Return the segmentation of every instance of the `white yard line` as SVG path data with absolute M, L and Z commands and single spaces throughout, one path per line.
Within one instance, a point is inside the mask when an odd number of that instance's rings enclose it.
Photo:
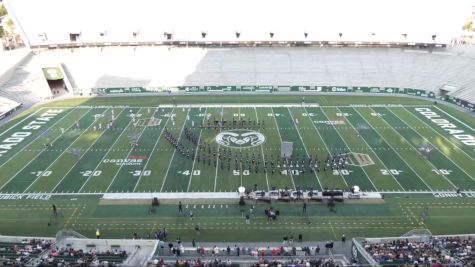
M 305 151 L 307 155 L 307 157 L 310 157 L 310 154 L 309 154 L 305 144 L 304 140 L 301 135 L 297 124 L 296 123 L 291 111 L 288 107 L 287 109 L 290 115 L 295 128 L 298 134 L 303 146 Z M 317 174 L 317 172 L 313 171 L 314 174 L 322 190 L 324 189 L 324 188 L 321 183 Z M 314 127 L 320 137 L 320 138 L 324 144 L 328 152 L 329 154 L 330 152 L 324 141 L 315 127 Z M 346 186 L 348 186 L 347 182 L 345 180 L 340 173 L 340 176 L 344 182 Z
M 163 188 L 167 178 L 171 165 L 172 162 L 177 149 L 174 149 L 172 156 L 170 159 L 170 160 L 165 176 L 160 189 L 160 192 L 162 192 Z M 184 128 L 186 124 L 186 115 L 184 121 L 184 122 L 181 129 L 180 133 L 177 139 L 179 141 L 183 132 Z M 188 116 L 190 110 L 188 110 L 187 115 Z
M 144 166 L 145 167 L 143 167 L 138 180 L 137 181 L 133 191 L 135 192 L 136 189 L 139 184 L 141 179 L 143 176 L 143 172 L 146 170 L 151 157 L 156 148 L 169 120 L 171 116 L 169 116 L 165 122 L 163 127 L 158 138 L 157 139 L 150 153 Z M 169 112 L 173 114 L 174 108 Z
M 261 144 L 260 146 L 261 148 L 261 152 L 263 161 L 263 165 L 265 161 L 265 158 L 263 150 L 263 144 Z M 267 171 L 265 172 L 267 187 L 267 189 L 270 190 L 268 176 Z M 255 106 L 254 109 L 256 117 L 257 122 L 259 122 L 259 120 L 256 108 Z
M 271 104 L 263 103 L 241 104 L 212 104 L 202 103 L 200 104 L 160 104 L 160 108 L 200 108 L 198 107 L 207 108 L 219 108 L 223 107 L 225 108 L 232 107 L 230 108 L 245 107 L 253 108 L 256 107 L 265 107 L 269 108 L 274 107 L 302 107 L 302 104 L 288 103 L 277 103 Z M 339 105 L 330 105 L 310 104 L 305 104 L 306 107 L 372 107 L 433 107 L 433 105 L 413 105 L 391 104 L 361 104 Z M 139 106 L 117 105 L 103 105 L 83 106 L 79 105 L 74 108 L 82 109 L 94 107 L 109 108 L 141 108 L 143 109 L 148 108 L 155 109 L 157 106 Z M 57 109 L 62 108 L 67 109 L 73 107 L 57 106 L 52 107 L 43 107 L 44 110 L 46 108 L 51 109 Z
M 220 145 L 218 142 L 218 146 L 216 158 L 216 168 L 214 184 L 214 192 L 216 192 L 217 181 L 217 177 L 219 162 L 219 157 Z M 221 112 L 220 121 L 222 122 L 224 111 L 224 107 L 221 107 Z M 220 127 L 220 132 L 222 131 L 222 127 Z M 241 185 L 242 183 L 242 177 L 241 179 Z
M 202 135 L 203 127 L 201 127 L 199 136 L 196 148 L 195 155 L 194 155 L 192 167 L 190 176 L 189 181 L 187 188 L 187 192 L 188 192 L 190 188 L 193 175 L 194 168 L 196 161 L 197 154 L 198 154 L 201 137 Z M 204 123 L 206 116 L 203 116 L 202 125 L 204 125 Z M 204 114 L 208 113 L 207 112 L 207 108 L 205 108 Z
M 121 170 L 125 164 L 123 164 L 119 166 L 119 168 L 116 172 L 112 180 L 109 185 L 105 191 L 106 192 L 108 192 L 110 188 L 114 182 Z M 137 139 L 137 144 L 138 142 L 142 136 L 146 128 L 144 125 L 143 128 L 140 133 L 140 134 Z M 127 154 L 126 158 L 129 158 L 130 154 L 134 151 L 134 146 L 131 146 L 128 153 Z M 136 114 L 138 114 L 142 109 L 142 108 L 138 110 Z M 156 109 L 152 115 L 153 117 L 156 112 L 157 111 Z
M 333 128 L 337 133 L 340 138 L 343 142 L 348 150 L 348 151 L 352 152 L 350 148 L 343 137 L 342 137 L 337 129 L 334 124 L 331 124 Z M 363 172 L 364 172 L 366 176 L 373 186 L 376 191 L 378 191 L 378 189 L 370 178 L 368 174 L 366 172 L 363 167 L 360 167 Z M 324 108 L 320 108 L 320 109 L 322 113 L 325 117 L 328 121 L 329 120 L 328 116 L 326 114 L 323 109 Z M 311 120 L 314 127 L 316 127 L 314 123 L 312 119 L 309 120 Z M 305 111 L 308 113 L 308 112 L 304 106 Z M 316 128 L 314 129 L 317 130 Z
M 23 151 L 37 140 L 42 137 L 42 133 L 41 133 L 27 144 L 20 150 L 13 155 L 9 157 L 9 159 L 2 164 L 1 163 L 0 168 L 2 167 L 18 155 L 23 152 Z M 75 110 L 73 109 L 68 112 L 68 113 L 58 120 L 52 125 L 46 129 L 43 133 L 49 130 L 50 130 L 61 121 L 65 118 L 68 117 L 71 112 Z M 3 133 L 5 133 L 4 131 Z M 1 133 L 0 135 L 1 137 Z M 60 135 L 62 135 L 61 133 Z
M 85 149 L 83 154 L 79 157 L 78 162 L 80 161 L 85 154 L 87 154 L 88 150 L 98 141 L 107 130 L 105 128 L 101 133 L 99 137 L 96 138 L 86 150 Z M 50 192 L 52 193 L 61 183 L 67 176 L 72 170 L 77 163 L 75 164 L 73 164 L 68 171 L 61 179 L 56 185 Z M 86 129 L 85 129 L 81 135 L 85 133 L 94 123 L 93 123 Z M 125 109 L 124 109 L 116 116 L 118 117 Z M 104 112 L 103 113 L 107 112 L 108 109 Z
M 86 180 L 78 191 L 79 192 L 81 192 L 92 176 L 93 178 L 93 173 L 97 170 L 104 160 L 108 155 L 112 149 L 119 140 L 122 135 L 132 122 L 133 121 L 129 121 L 129 122 L 122 130 L 120 134 L 109 148 L 102 158 L 98 163 L 94 169 L 91 174 Z
M 431 143 L 427 138 L 423 136 L 418 132 L 411 126 L 407 123 L 405 121 L 401 120 L 402 122 L 415 132 L 424 140 L 430 144 L 431 144 L 433 148 L 434 148 L 438 151 L 451 162 L 456 166 L 469 177 L 473 180 L 475 181 L 475 179 L 464 170 L 456 163 L 449 157 L 445 155 L 442 151 L 440 151 L 438 147 Z M 449 180 L 445 175 L 441 174 L 439 175 L 441 175 L 455 188 L 459 188 Z M 399 135 L 403 138 L 416 150 L 418 149 L 415 147 L 406 139 L 396 131 Z M 428 160 L 427 160 L 431 165 L 434 169 L 438 169 L 433 163 Z M 386 109 L 388 110 L 395 116 L 397 117 L 397 115 L 393 113 L 390 109 Z
M 433 132 L 447 141 L 460 151 L 466 155 L 469 159 L 473 160 L 473 157 L 468 154 L 463 148 L 463 145 L 459 143 L 453 142 L 450 140 L 445 136 L 439 132 L 438 132 L 436 128 L 430 125 L 429 124 L 407 109 L 408 108 L 403 107 L 407 112 L 408 113 L 420 121 L 428 127 Z
M 243 169 L 242 165 L 243 165 L 241 161 L 239 164 L 240 168 L 240 172 L 239 170 L 240 176 L 240 184 L 242 187 L 243 183 Z M 241 121 L 241 107 L 239 107 L 238 110 L 238 120 Z M 242 149 L 240 146 L 239 149 L 240 154 L 242 153 Z M 249 170 L 250 172 L 253 170 Z
M 5 183 L 0 187 L 0 191 L 12 180 L 28 166 L 42 154 L 46 149 L 44 148 L 40 151 L 27 163 L 16 173 Z M 59 134 L 51 143 L 52 143 L 56 142 L 62 135 L 63 134 Z M 71 125 L 67 130 L 75 125 L 74 122 Z M 81 117 L 81 118 L 87 114 L 88 114 L 89 111 L 82 116 Z M 35 179 L 35 180 L 33 183 L 37 180 Z
M 421 177 L 412 167 L 411 165 L 407 163 L 407 162 L 390 144 L 380 133 L 377 129 L 374 129 L 374 130 L 382 139 L 398 156 L 416 175 L 430 190 L 432 192 L 434 191 Z M 361 113 L 355 109 L 354 109 L 361 117 L 367 124 L 371 126 L 371 125 Z
M 272 107 L 271 109 L 274 120 L 276 128 L 278 132 L 279 137 L 281 141 L 281 145 L 283 141 L 283 140 L 281 136 L 280 130 L 278 124 L 274 115 L 275 115 L 275 113 Z M 294 189 L 296 189 L 295 183 L 293 177 L 292 172 L 288 173 L 290 174 L 291 179 Z M 317 177 L 317 180 L 319 183 L 321 187 L 320 181 L 319 182 Z M 324 189 L 323 188 L 323 187 L 320 188 Z M 301 106 L 300 104 L 299 106 Z
M 64 149 L 62 153 L 57 157 L 53 160 L 53 162 L 42 172 L 49 170 L 59 158 L 61 158 L 63 154 L 67 153 L 69 148 L 73 145 L 75 141 L 79 139 L 85 131 L 84 131 L 74 139 L 66 149 Z M 22 192 L 24 193 L 34 184 L 38 181 L 41 176 L 39 176 Z M 77 120 L 78 121 L 88 114 L 92 111 L 92 109 L 88 111 Z M 66 131 L 68 130 L 76 124 L 74 123 L 72 123 L 72 125 L 66 129 Z M 94 120 L 93 123 L 90 125 L 94 124 Z
M 378 159 L 381 164 L 383 165 L 386 170 L 390 170 L 389 169 L 381 159 L 378 155 L 362 136 L 361 135 L 360 139 L 363 140 L 366 145 L 373 153 Z M 406 191 L 405 189 L 394 176 L 393 174 L 389 172 L 391 177 L 393 177 L 393 178 L 397 184 L 401 187 L 402 190 Z M 359 133 L 358 132 L 349 119 L 345 120 L 350 124 L 352 129 L 357 133 Z M 337 106 L 337 110 L 341 113 L 342 112 Z M 352 108 L 355 109 L 356 111 L 356 108 Z

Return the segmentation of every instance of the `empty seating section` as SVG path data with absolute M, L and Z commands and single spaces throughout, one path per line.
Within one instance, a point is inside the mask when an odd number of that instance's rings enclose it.
M 472 103 L 475 103 L 475 89 L 472 87 L 465 87 L 461 89 L 455 92 L 455 93 L 451 95 L 460 99 L 468 101 Z
M 265 48 L 232 48 L 222 49 L 180 48 L 168 49 L 164 47 L 139 47 L 135 50 L 129 47 L 83 48 L 75 50 L 52 50 L 38 52 L 15 67 L 14 74 L 9 80 L 0 84 L 0 95 L 27 105 L 52 96 L 47 83 L 40 69 L 49 63 L 61 63 L 69 72 L 69 78 L 76 88 L 90 88 L 150 86 L 209 85 L 313 85 L 357 86 L 373 86 L 423 89 L 436 92 L 445 84 L 453 84 L 462 89 L 453 93 L 452 96 L 475 103 L 475 63 L 475 47 L 465 47 L 457 46 L 446 50 L 432 51 L 421 49 L 342 48 Z M 180 59 L 180 68 L 171 69 L 173 75 L 163 75 L 163 70 L 171 68 L 176 57 Z M 116 64 L 116 58 L 121 58 L 129 64 Z M 96 64 L 88 64 L 99 58 L 102 59 Z M 150 68 L 151 64 L 157 67 Z
M 135 87 L 194 85 L 314 85 L 394 87 L 422 89 L 437 92 L 445 84 L 453 84 L 461 88 L 467 88 L 467 94 L 462 97 L 475 103 L 475 97 L 469 94 L 475 90 L 475 67 L 473 63 L 475 53 L 470 53 L 475 47 L 466 51 L 446 49 L 441 52 L 424 50 L 408 49 L 352 48 L 289 48 L 285 47 L 273 48 L 262 47 L 256 48 L 228 48 L 224 49 L 178 48 L 168 49 L 164 47 L 139 47 L 134 50 L 127 47 L 107 47 L 102 50 L 93 48 L 84 48 L 76 50 L 72 53 L 68 50 L 55 50 L 42 52 L 36 56 L 44 62 L 61 62 L 70 72 L 71 78 L 78 88 Z M 179 68 L 172 67 L 176 58 L 180 59 Z M 126 64 L 116 65 L 116 58 L 121 58 Z M 92 65 L 86 62 L 92 62 L 98 58 L 102 58 L 99 63 Z M 163 75 L 164 69 L 168 69 L 174 75 Z M 150 65 L 157 66 L 151 69 Z

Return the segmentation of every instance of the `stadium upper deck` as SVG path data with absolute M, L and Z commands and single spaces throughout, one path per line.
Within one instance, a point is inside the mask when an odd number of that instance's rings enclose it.
M 32 46 L 71 43 L 112 42 L 213 41 L 353 41 L 436 43 L 447 44 L 459 35 L 466 16 L 470 11 L 470 1 L 466 0 L 457 1 L 443 0 L 437 1 L 423 0 L 419 1 L 401 0 L 382 1 L 372 0 L 328 0 L 320 1 L 298 0 L 264 0 L 256 2 L 251 0 L 229 1 L 204 0 L 196 1 L 185 0 L 161 1 L 150 1 L 140 0 L 132 2 L 107 0 L 98 2 L 93 0 L 77 1 L 46 0 L 42 1 L 22 0 L 4 0 L 27 44 Z M 170 33 L 169 40 L 164 33 Z M 236 32 L 240 33 L 238 39 Z

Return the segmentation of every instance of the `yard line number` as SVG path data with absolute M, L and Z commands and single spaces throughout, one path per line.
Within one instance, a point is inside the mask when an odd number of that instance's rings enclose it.
M 381 174 L 384 175 L 398 175 L 402 173 L 403 172 L 402 170 L 392 169 L 380 169 Z
M 37 177 L 44 176 L 46 177 L 51 175 L 52 173 L 52 171 L 34 171 L 36 172 L 31 172 L 31 174 L 35 175 Z
M 101 175 L 102 173 L 102 171 L 100 170 L 90 171 L 92 170 L 87 170 L 85 171 L 81 171 L 80 174 L 83 174 L 81 175 L 87 177 L 92 176 L 96 177 Z
M 179 172 L 181 171 L 177 172 L 180 173 L 184 175 L 188 175 L 192 174 L 193 175 L 198 176 L 202 173 L 201 172 L 200 170 L 194 170 L 191 172 L 190 170 L 187 170 L 183 171 Z
M 443 175 L 450 175 L 452 172 L 452 170 L 442 169 L 433 169 L 432 171 L 436 173 L 436 174 Z
M 131 176 L 150 176 L 151 174 L 151 170 L 134 170 L 136 171 L 132 171 L 128 172 L 133 175 Z

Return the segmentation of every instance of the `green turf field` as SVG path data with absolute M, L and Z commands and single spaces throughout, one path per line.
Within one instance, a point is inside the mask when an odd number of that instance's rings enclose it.
M 249 213 L 250 205 L 243 206 L 227 204 L 192 204 L 184 205 L 185 213 L 192 209 L 195 215 L 192 222 L 187 216 L 179 218 L 177 205 L 160 205 L 154 213 L 149 213 L 150 205 L 101 205 L 97 197 L 83 196 L 74 197 L 54 196 L 48 201 L 22 200 L 1 200 L 0 205 L 0 234 L 5 235 L 32 236 L 53 236 L 61 229 L 73 230 L 91 238 L 95 237 L 96 229 L 100 229 L 102 238 L 132 238 L 134 232 L 143 237 L 165 228 L 169 231 L 171 240 L 179 236 L 187 243 L 194 237 L 198 241 L 282 241 L 283 236 L 292 236 L 296 238 L 301 232 L 306 240 L 338 240 L 343 233 L 348 237 L 376 237 L 399 236 L 411 230 L 425 228 L 438 235 L 447 234 L 467 234 L 475 232 L 472 223 L 475 219 L 475 199 L 463 197 L 457 198 L 434 198 L 431 194 L 405 195 L 388 195 L 383 204 L 359 204 L 337 203 L 332 211 L 323 203 L 312 203 L 308 205 L 306 217 L 302 213 L 302 204 L 257 204 L 252 212 L 250 225 L 245 223 L 245 219 L 241 214 L 242 209 L 244 216 Z M 263 212 L 271 206 L 280 211 L 281 215 L 278 220 L 269 222 Z M 56 205 L 60 214 L 56 220 L 52 215 L 51 208 L 52 203 Z M 422 223 L 421 216 L 423 209 L 427 212 L 426 220 Z M 201 227 L 200 235 L 195 230 L 196 224 Z
M 315 237 L 338 236 L 341 231 L 353 236 L 362 235 L 379 236 L 386 232 L 399 234 L 420 226 L 419 212 L 426 201 L 434 213 L 425 226 L 444 234 L 453 216 L 465 216 L 473 220 L 473 202 L 464 194 L 464 201 L 454 202 L 454 209 L 442 208 L 442 199 L 432 197 L 436 192 L 475 191 L 475 118 L 442 105 L 418 99 L 389 97 L 327 96 L 306 96 L 304 106 L 301 96 L 183 96 L 175 97 L 96 98 L 59 101 L 31 109 L 3 127 L 0 132 L 0 196 L 8 199 L 9 194 L 33 194 L 52 195 L 51 200 L 0 200 L 0 233 L 35 235 L 42 233 L 49 235 L 62 228 L 72 228 L 89 235 L 95 226 L 110 230 L 113 237 L 121 236 L 126 229 L 151 229 L 165 225 L 190 236 L 191 223 L 175 218 L 175 205 L 165 206 L 157 214 L 147 215 L 147 207 L 138 205 L 110 206 L 97 205 L 100 194 L 110 192 L 235 192 L 239 186 L 267 190 L 273 188 L 348 188 L 357 184 L 363 191 L 377 191 L 391 194 L 386 204 L 341 206 L 335 215 L 320 204 L 308 218 L 301 218 L 299 205 L 281 207 L 289 210 L 287 222 Z M 263 162 L 279 158 L 281 141 L 292 141 L 295 159 L 326 158 L 328 154 L 349 153 L 348 168 L 337 170 L 314 170 L 294 164 L 290 167 L 264 170 Z M 202 223 L 209 223 L 206 228 L 224 231 L 241 228 L 240 206 L 209 209 L 204 205 Z M 62 204 L 64 215 L 57 224 L 45 228 L 45 223 L 52 220 L 47 211 L 53 202 Z M 289 227 L 282 222 L 270 226 L 245 226 L 256 232 L 262 227 L 270 227 L 268 233 L 242 239 L 277 238 L 271 234 Z M 193 157 L 182 156 L 166 139 L 165 128 L 189 150 Z M 246 121 L 245 125 L 221 128 L 207 127 L 207 117 L 211 120 Z M 221 155 L 228 153 L 248 155 L 249 160 L 259 161 L 260 165 L 225 160 Z M 204 151 L 185 137 L 185 127 L 201 142 L 209 145 Z M 230 144 L 217 143 L 216 136 L 230 133 L 237 137 Z M 235 236 L 231 230 L 229 235 L 207 236 L 211 240 Z M 474 232 L 470 227 L 464 226 L 459 231 Z M 245 139 L 243 133 L 251 133 L 251 139 Z M 430 221 L 436 216 L 444 217 L 439 221 Z
M 240 186 L 267 190 L 271 188 L 348 188 L 356 184 L 366 191 L 452 191 L 457 188 L 464 190 L 475 190 L 475 140 L 466 140 L 474 131 L 471 126 L 436 106 L 426 105 L 361 106 L 325 105 L 318 106 L 308 102 L 304 105 L 252 105 L 238 104 L 229 106 L 205 105 L 189 107 L 185 105 L 172 106 L 83 106 L 43 107 L 1 133 L 3 150 L 0 159 L 0 193 L 93 193 L 116 192 L 221 192 L 235 191 Z M 276 167 L 273 174 L 270 167 L 265 171 L 262 163 L 280 158 L 280 144 L 284 141 L 293 142 L 295 162 L 311 157 L 323 160 L 330 154 L 349 153 L 349 166 L 341 170 L 311 171 L 296 165 L 285 170 Z M 216 136 L 221 132 L 237 133 L 240 128 L 260 133 L 264 140 L 263 144 L 243 146 L 238 144 L 223 145 L 216 142 Z M 189 154 L 200 156 L 201 160 L 180 154 L 165 138 L 165 128 L 189 150 Z M 207 122 L 222 119 L 229 123 L 234 119 L 237 124 L 228 128 L 207 127 Z M 201 142 L 209 146 L 202 151 L 183 134 L 185 127 Z M 246 160 L 235 162 L 234 155 L 243 153 Z M 247 162 L 247 159 L 261 162 L 259 166 Z M 430 154 L 424 154 L 421 149 L 431 148 Z M 231 160 L 219 156 L 231 154 Z M 246 124 L 238 124 L 243 120 Z

